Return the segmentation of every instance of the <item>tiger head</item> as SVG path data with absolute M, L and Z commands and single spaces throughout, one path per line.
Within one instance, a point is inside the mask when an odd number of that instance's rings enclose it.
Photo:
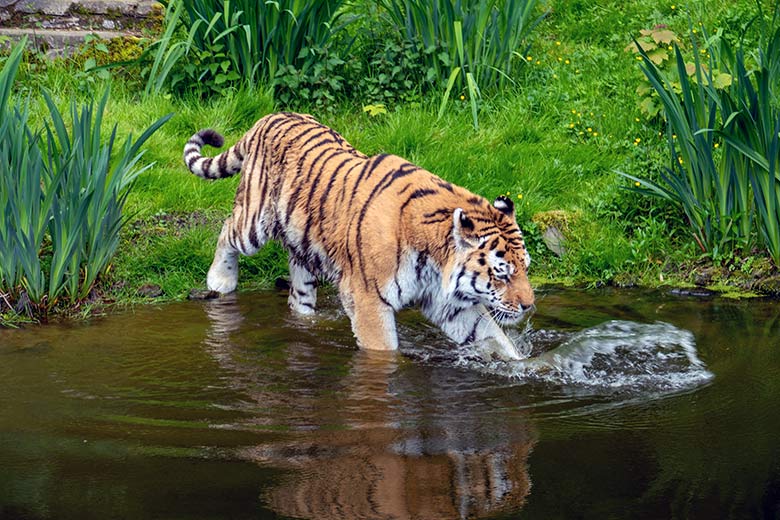
M 458 207 L 453 213 L 453 236 L 455 247 L 455 256 L 449 282 L 450 292 L 456 299 L 477 304 L 484 304 L 496 321 L 505 324 L 517 323 L 525 313 L 534 308 L 534 294 L 527 275 L 530 264 L 530 256 L 526 250 L 522 234 L 516 222 L 513 202 L 508 198 L 500 195 L 494 202 L 469 211 Z

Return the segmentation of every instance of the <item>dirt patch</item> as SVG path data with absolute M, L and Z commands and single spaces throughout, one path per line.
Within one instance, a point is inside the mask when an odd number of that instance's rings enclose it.
M 223 215 L 219 216 L 213 215 L 203 212 L 196 211 L 189 213 L 160 213 L 147 217 L 134 220 L 128 223 L 125 228 L 125 232 L 128 240 L 133 241 L 135 238 L 166 235 L 181 236 L 187 231 L 199 227 L 213 227 L 225 220 Z

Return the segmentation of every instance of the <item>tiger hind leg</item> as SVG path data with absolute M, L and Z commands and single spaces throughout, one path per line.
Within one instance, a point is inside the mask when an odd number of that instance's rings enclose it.
M 290 256 L 289 262 L 290 282 L 290 290 L 288 299 L 288 303 L 292 310 L 300 314 L 307 315 L 315 313 L 317 294 L 317 279 L 307 268 Z
M 229 217 L 224 224 L 218 240 L 213 261 L 207 275 L 207 285 L 210 290 L 224 294 L 232 292 L 236 289 L 238 280 L 238 257 L 239 253 L 249 256 L 257 252 L 266 240 L 265 236 L 257 237 L 255 241 L 257 246 L 250 245 L 246 246 L 242 244 L 249 244 L 249 240 L 235 240 L 238 236 L 233 227 L 233 217 Z

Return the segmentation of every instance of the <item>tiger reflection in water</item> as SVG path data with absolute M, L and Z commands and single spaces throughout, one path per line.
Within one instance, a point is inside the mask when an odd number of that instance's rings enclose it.
M 531 489 L 527 463 L 536 435 L 524 417 L 515 414 L 512 421 L 489 413 L 492 406 L 458 394 L 446 378 L 459 377 L 451 371 L 423 368 L 413 363 L 402 366 L 398 354 L 354 351 L 348 374 L 340 378 L 337 396 L 318 387 L 315 378 L 320 352 L 305 337 L 284 347 L 284 369 L 267 365 L 274 361 L 261 357 L 248 360 L 240 330 L 256 331 L 244 317 L 254 306 L 241 307 L 236 300 L 219 300 L 204 304 L 212 326 L 205 345 L 224 370 L 234 375 L 235 388 L 247 396 L 255 416 L 244 427 L 277 425 L 284 420 L 293 432 L 282 440 L 239 449 L 238 456 L 264 466 L 287 470 L 288 476 L 262 495 L 270 509 L 286 516 L 323 520 L 336 519 L 429 519 L 476 518 L 521 510 Z M 297 334 L 301 338 L 301 323 L 295 323 Z M 270 390 L 283 383 L 288 390 Z M 295 370 L 301 371 L 301 379 L 296 379 Z

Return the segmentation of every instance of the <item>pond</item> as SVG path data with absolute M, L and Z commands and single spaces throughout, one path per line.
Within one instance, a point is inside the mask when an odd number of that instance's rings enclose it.
M 780 517 L 780 308 L 777 301 L 699 300 L 660 292 L 542 288 L 528 331 L 511 333 L 535 355 L 531 362 L 496 362 L 477 348 L 456 349 L 412 310 L 399 316 L 402 355 L 366 354 L 355 349 L 348 322 L 331 293 L 322 295 L 321 315 L 313 319 L 296 318 L 288 312 L 284 293 L 245 293 L 219 300 L 142 307 L 82 323 L 0 331 L 0 518 L 239 518 L 386 519 L 633 517 L 669 518 Z

